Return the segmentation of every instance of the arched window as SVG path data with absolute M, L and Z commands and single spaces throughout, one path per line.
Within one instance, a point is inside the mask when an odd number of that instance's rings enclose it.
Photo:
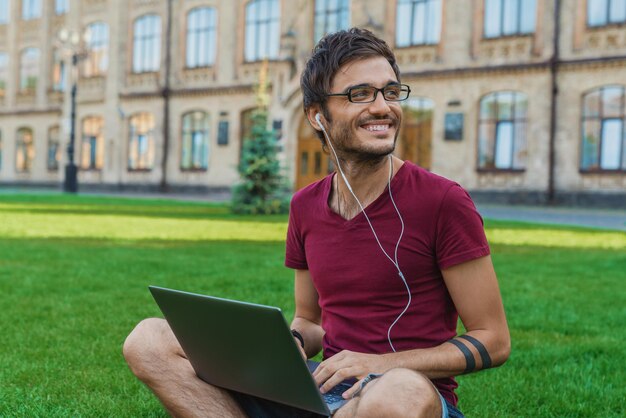
M 82 136 L 80 162 L 80 168 L 86 170 L 101 170 L 104 165 L 104 148 L 103 125 L 103 118 L 100 116 L 88 116 L 83 119 L 82 124 Z
M 626 170 L 626 102 L 625 86 L 618 85 L 602 86 L 583 95 L 582 130 L 581 160 L 580 165 L 582 170 L 587 171 L 605 170 L 609 171 Z
M 4 97 L 6 93 L 6 88 L 8 77 L 8 54 L 0 51 L 0 98 Z
M 22 0 L 22 19 L 27 20 L 36 19 L 41 17 L 41 0 Z
M 140 17 L 134 22 L 133 39 L 133 64 L 132 69 L 134 73 L 151 72 L 155 72 L 159 70 L 160 66 L 161 38 L 161 20 L 160 16 L 151 14 Z
M 0 0 L 0 24 L 6 24 L 9 22 L 10 14 L 10 0 Z
M 61 92 L 65 90 L 66 86 L 66 73 L 65 62 L 59 50 L 55 48 L 52 54 L 53 58 L 52 77 L 52 90 Z
M 88 25 L 85 32 L 87 41 L 87 47 L 88 53 L 83 65 L 83 77 L 90 77 L 103 75 L 106 73 L 108 66 L 108 49 L 109 35 L 108 24 L 101 22 L 95 22 Z
M 205 170 L 208 168 L 209 146 L 210 142 L 209 135 L 209 118 L 207 113 L 200 111 L 194 111 L 184 114 L 182 120 L 182 142 L 181 165 L 181 170 Z
M 55 13 L 56 15 L 60 15 L 68 13 L 69 9 L 69 0 L 55 0 Z
M 430 170 L 432 163 L 432 130 L 434 103 L 432 100 L 422 97 L 414 97 L 402 102 L 403 114 L 403 124 L 399 144 L 399 150 L 403 159 L 411 161 L 423 168 Z
M 274 59 L 278 58 L 280 45 L 280 10 L 278 0 L 252 0 L 246 5 L 245 20 L 245 61 L 251 62 L 266 59 Z
M 591 27 L 597 27 L 612 24 L 618 24 L 626 22 L 626 0 L 587 0 L 587 24 Z
M 349 28 L 350 22 L 350 0 L 316 0 L 315 5 L 315 40 L 318 41 L 326 34 Z
M 30 173 L 35 153 L 33 138 L 33 131 L 29 128 L 20 128 L 17 130 L 16 147 L 16 171 L 19 173 Z
M 396 47 L 405 47 L 415 45 L 437 44 L 440 38 L 442 14 L 441 0 L 398 0 L 397 6 L 396 23 Z
M 155 124 L 154 116 L 150 113 L 143 112 L 133 115 L 130 119 L 130 132 L 128 156 L 128 170 L 152 170 L 154 163 L 155 148 L 154 131 Z
M 190 68 L 205 67 L 213 65 L 215 60 L 216 50 L 216 12 L 214 8 L 204 7 L 192 9 L 187 16 L 186 58 L 186 67 Z
M 33 92 L 37 87 L 40 52 L 38 48 L 27 48 L 22 51 L 20 61 L 20 90 L 23 92 Z
M 487 38 L 494 38 L 504 36 L 532 34 L 535 30 L 536 0 L 485 0 L 484 17 L 484 36 Z
M 478 149 L 478 168 L 489 170 L 521 170 L 525 169 L 527 154 L 526 138 L 528 101 L 526 94 L 510 91 L 503 91 L 489 94 L 483 97 L 480 102 Z
M 49 129 L 48 134 L 48 142 L 47 165 L 47 169 L 50 171 L 57 171 L 59 167 L 60 157 L 61 152 L 60 143 L 60 130 L 58 126 L 54 126 Z

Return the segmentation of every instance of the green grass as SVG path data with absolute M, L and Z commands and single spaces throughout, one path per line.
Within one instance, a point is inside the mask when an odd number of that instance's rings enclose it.
M 0 194 L 0 417 L 167 416 L 155 399 L 129 372 L 120 353 L 124 337 L 141 318 L 160 315 L 146 287 L 150 283 L 283 307 L 288 318 L 293 314 L 292 272 L 283 267 L 286 216 L 244 217 L 231 215 L 223 205 L 73 196 Z M 618 417 L 626 415 L 623 401 L 626 397 L 626 333 L 622 327 L 626 313 L 626 233 L 488 221 L 486 225 L 512 334 L 513 350 L 509 362 L 501 368 L 459 378 L 460 407 L 468 417 Z

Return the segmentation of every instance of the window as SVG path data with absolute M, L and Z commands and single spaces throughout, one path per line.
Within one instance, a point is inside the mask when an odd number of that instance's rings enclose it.
M 195 111 L 185 114 L 183 117 L 181 169 L 186 170 L 206 170 L 208 166 L 209 146 L 210 142 L 209 137 L 209 118 L 206 112 Z
M 19 173 L 29 173 L 31 170 L 34 157 L 33 131 L 29 128 L 21 128 L 17 130 L 16 151 L 16 171 Z
M 587 0 L 587 22 L 588 26 L 593 27 L 604 26 L 609 24 L 626 23 L 626 0 Z
M 413 45 L 437 44 L 440 38 L 442 9 L 441 6 L 441 0 L 398 0 L 396 23 L 396 47 L 405 47 Z
M 348 29 L 350 18 L 350 0 L 316 0 L 315 5 L 315 39 L 316 41 L 322 38 L 325 34 L 334 32 L 345 29 Z
M 536 0 L 485 0 L 484 27 L 484 36 L 487 38 L 493 38 L 505 36 L 532 34 L 535 30 Z
M 23 20 L 27 20 L 36 19 L 41 17 L 41 0 L 22 0 L 22 16 Z
M 10 0 L 0 0 L 0 24 L 6 24 L 9 22 L 10 14 Z
M 65 14 L 69 11 L 69 0 L 55 0 L 55 11 L 56 15 L 60 15 Z
M 432 163 L 432 130 L 434 102 L 428 98 L 420 97 L 410 98 L 402 103 L 403 113 L 403 124 L 400 135 L 399 148 L 401 153 L 402 159 L 411 161 L 423 168 L 430 170 Z
M 526 140 L 527 114 L 527 96 L 521 93 L 509 91 L 487 94 L 480 102 L 479 132 L 478 145 L 478 168 L 490 170 L 521 170 L 525 169 L 527 153 Z
M 58 126 L 54 126 L 49 129 L 48 134 L 48 142 L 47 165 L 47 169 L 50 171 L 57 171 L 59 167 L 60 156 L 61 152 L 60 143 L 60 131 Z
M 4 97 L 6 92 L 6 88 L 8 77 L 8 53 L 0 53 L 0 98 Z
M 155 146 L 154 141 L 154 125 L 155 127 L 154 116 L 150 113 L 140 113 L 130 117 L 130 136 L 129 143 L 128 166 L 128 170 L 152 170 L 154 163 Z
M 279 35 L 280 27 L 280 13 L 278 0 L 252 0 L 246 5 L 245 50 L 245 61 L 251 62 L 266 59 L 274 59 L 278 58 L 280 43 Z
M 65 63 L 63 59 L 59 50 L 55 49 L 53 52 L 53 57 L 52 80 L 52 90 L 60 92 L 65 91 L 67 79 L 66 78 L 66 72 Z
M 189 68 L 206 67 L 214 64 L 216 52 L 216 13 L 214 8 L 203 7 L 193 9 L 188 13 L 187 20 L 186 59 L 186 66 Z
M 613 86 L 605 86 L 591 91 L 583 96 L 581 160 L 580 164 L 583 171 L 611 170 L 626 170 L 626 112 L 625 108 L 626 90 L 624 86 L 615 85 Z
M 40 54 L 39 49 L 35 48 L 27 48 L 22 51 L 20 62 L 20 91 L 25 92 L 32 92 L 36 89 L 38 77 L 39 58 Z
M 157 15 L 144 15 L 136 20 L 134 24 L 133 53 L 133 63 L 132 70 L 135 73 L 150 72 L 155 72 L 159 70 L 160 66 L 161 36 L 161 18 Z
M 84 61 L 83 68 L 83 76 L 88 78 L 89 77 L 100 76 L 106 73 L 108 66 L 108 39 L 109 35 L 108 30 L 108 25 L 102 22 L 96 22 L 88 25 L 85 32 L 86 38 L 86 45 L 88 52 L 87 56 Z
M 103 168 L 104 164 L 104 149 L 103 126 L 103 118 L 99 116 L 88 116 L 83 119 L 82 124 L 82 135 L 80 161 L 79 167 L 84 170 L 99 170 Z

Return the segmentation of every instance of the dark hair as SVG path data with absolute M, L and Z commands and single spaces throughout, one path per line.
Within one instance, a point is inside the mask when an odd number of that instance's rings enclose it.
M 359 28 L 353 28 L 325 35 L 313 49 L 313 53 L 307 62 L 301 77 L 301 87 L 303 95 L 303 108 L 305 112 L 314 104 L 319 104 L 322 112 L 327 119 L 329 119 L 326 109 L 327 95 L 330 91 L 332 81 L 337 71 L 346 63 L 367 58 L 381 56 L 387 59 L 399 82 L 400 80 L 400 73 L 394 53 L 385 41 L 379 38 L 368 30 Z M 318 135 L 324 144 L 324 137 L 318 131 Z

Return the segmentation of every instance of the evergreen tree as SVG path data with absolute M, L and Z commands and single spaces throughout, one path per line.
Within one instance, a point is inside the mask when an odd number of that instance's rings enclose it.
M 257 107 L 253 113 L 251 133 L 249 137 L 244 138 L 242 153 L 238 169 L 242 181 L 233 188 L 232 199 L 232 212 L 243 214 L 270 214 L 287 212 L 289 199 L 286 184 L 281 173 L 281 169 L 277 156 L 277 146 L 275 133 L 268 129 L 268 116 L 267 105 L 268 101 L 267 86 L 267 63 L 264 63 L 261 69 L 257 91 Z

